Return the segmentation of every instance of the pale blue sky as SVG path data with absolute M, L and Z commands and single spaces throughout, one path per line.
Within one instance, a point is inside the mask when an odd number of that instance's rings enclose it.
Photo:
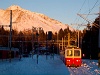
M 99 12 L 100 2 L 100 0 L 0 0 L 0 9 L 7 9 L 9 6 L 14 5 L 18 5 L 23 8 L 29 10 L 33 12 L 36 12 L 44 14 L 63 23 L 65 24 L 69 24 L 69 25 L 73 23 L 77 23 L 79 21 L 83 22 L 83 19 L 78 16 L 77 17 L 77 13 L 88 14 L 90 8 L 91 10 L 92 8 L 94 9 L 90 12 L 92 13 L 96 13 Z M 94 8 L 92 7 L 94 6 L 95 2 L 96 4 Z M 97 1 L 98 1 L 97 4 L 96 1 Z

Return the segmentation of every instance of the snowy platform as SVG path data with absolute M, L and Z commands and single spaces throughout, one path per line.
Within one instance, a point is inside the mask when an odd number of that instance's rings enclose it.
M 54 56 L 54 59 L 50 56 L 47 57 L 47 60 L 45 55 L 39 55 L 38 61 L 38 65 L 37 63 L 37 59 L 35 54 L 32 60 L 32 57 L 22 58 L 20 62 L 18 59 L 12 59 L 11 63 L 8 61 L 4 60 L 3 63 L 0 59 L 0 75 L 70 75 L 69 71 L 68 70 L 68 69 L 60 59 L 59 56 Z

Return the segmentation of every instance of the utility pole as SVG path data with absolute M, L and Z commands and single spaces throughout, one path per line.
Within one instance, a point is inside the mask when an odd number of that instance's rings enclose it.
M 59 56 L 59 50 L 58 39 L 58 30 L 57 32 L 57 53 Z
M 100 51 L 100 27 L 99 29 L 99 40 L 98 38 L 99 42 L 99 46 L 98 44 L 99 48 L 99 53 Z M 100 25 L 100 6 L 99 8 L 99 27 Z
M 63 49 L 63 36 L 62 38 L 62 51 Z
M 98 53 L 99 51 L 98 55 L 98 59 L 99 57 L 98 62 L 98 67 L 100 67 L 100 6 L 99 8 L 99 34 L 98 45 L 99 43 L 98 48 Z
M 79 40 L 80 42 L 79 37 L 79 29 L 78 32 L 78 48 L 80 43 Z
M 66 47 L 66 36 L 64 36 L 64 51 Z
M 12 38 L 12 10 L 10 10 L 10 40 L 9 38 L 10 45 L 9 43 L 10 47 L 9 45 L 10 50 L 9 55 L 9 62 L 11 62 L 11 50 Z
M 70 45 L 70 33 L 68 33 L 68 48 Z
M 32 25 L 32 60 L 33 58 L 33 51 L 34 53 L 33 49 L 33 45 L 34 45 L 33 41 L 33 37 L 34 27 Z
M 11 62 L 11 50 L 12 38 L 12 10 L 10 10 L 10 25 L 1 25 L 3 28 L 3 26 L 8 27 L 10 27 L 10 31 L 9 38 L 9 46 L 8 46 L 10 50 L 9 51 L 9 62 Z
M 46 61 L 47 59 L 47 46 L 48 48 L 47 41 L 48 43 L 47 38 L 48 40 L 47 35 L 47 31 L 46 34 Z

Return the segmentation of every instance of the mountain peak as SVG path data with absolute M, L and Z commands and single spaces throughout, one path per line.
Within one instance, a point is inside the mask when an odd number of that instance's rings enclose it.
M 54 33 L 60 30 L 61 28 L 64 29 L 68 27 L 67 25 L 63 24 L 60 22 L 45 15 L 44 14 L 32 12 L 28 10 L 24 9 L 17 5 L 13 5 L 7 8 L 7 10 L 16 10 L 19 10 L 17 11 L 13 11 L 12 17 L 12 21 L 15 22 L 18 22 L 15 24 L 14 22 L 12 27 L 13 28 L 19 30 L 17 31 L 22 31 L 26 29 L 32 29 L 33 25 L 35 27 L 42 27 L 44 31 L 44 32 L 51 31 Z M 0 15 L 1 16 L 3 17 L 0 17 L 0 20 L 1 24 L 5 25 L 9 24 L 9 17 L 8 12 L 3 12 L 6 11 L 5 9 L 4 11 L 0 11 L 1 14 Z M 69 27 L 70 30 L 73 30 L 73 28 Z M 2 15 L 3 14 L 5 15 Z
M 9 7 L 8 6 L 7 10 L 17 10 L 15 9 L 20 10 L 22 9 L 20 6 L 16 5 L 13 5 Z

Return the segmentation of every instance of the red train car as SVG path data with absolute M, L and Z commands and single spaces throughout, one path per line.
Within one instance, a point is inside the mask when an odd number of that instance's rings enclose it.
M 72 66 L 76 67 L 81 66 L 81 61 L 82 63 L 81 56 L 81 49 L 76 47 L 68 47 L 67 49 L 66 47 L 65 54 L 65 65 L 68 66 Z

